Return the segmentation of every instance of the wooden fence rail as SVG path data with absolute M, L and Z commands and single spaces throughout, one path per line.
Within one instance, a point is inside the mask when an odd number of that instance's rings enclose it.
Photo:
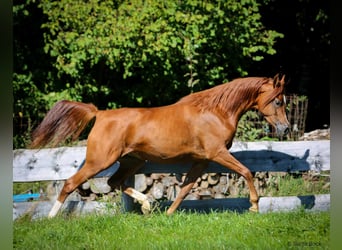
M 330 170 L 330 140 L 324 140 L 322 141 L 269 142 L 235 142 L 230 150 L 235 157 L 243 163 L 253 172 L 261 171 L 286 172 L 292 172 L 313 170 L 318 172 L 326 170 Z M 13 151 L 13 182 L 25 182 L 55 180 L 65 180 L 78 171 L 83 165 L 86 151 L 86 147 L 62 147 L 58 148 L 34 150 L 21 149 Z M 279 211 L 283 208 L 288 209 L 287 203 L 292 199 L 292 203 L 305 205 L 309 208 L 323 210 L 329 209 L 330 199 L 330 195 L 318 195 L 306 197 L 262 197 L 260 200 L 260 212 L 275 211 Z M 241 198 L 237 199 L 229 198 L 229 199 L 190 201 L 183 201 L 181 208 L 194 207 L 207 209 L 214 208 L 225 209 L 231 207 L 239 208 L 243 210 L 249 206 L 248 199 Z M 186 173 L 191 166 L 188 164 L 157 164 L 147 161 L 145 165 L 138 173 Z M 232 171 L 214 163 L 210 163 L 209 168 L 204 172 L 211 173 L 227 173 Z M 96 177 L 110 176 L 119 168 L 119 163 L 115 163 L 109 168 L 99 173 Z M 30 207 L 32 204 L 15 204 L 14 218 L 19 216 L 21 210 L 26 210 L 22 207 Z M 125 198 L 125 205 L 128 210 L 131 207 L 130 200 Z M 44 214 L 46 209 L 40 209 L 38 204 L 35 209 L 37 209 Z M 81 206 L 73 204 L 74 208 L 89 206 L 89 204 Z M 129 183 L 134 186 L 134 178 L 132 178 Z M 102 207 L 97 203 L 93 203 L 95 207 Z

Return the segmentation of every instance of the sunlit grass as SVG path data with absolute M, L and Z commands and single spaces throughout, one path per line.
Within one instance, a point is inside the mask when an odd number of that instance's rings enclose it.
M 53 219 L 43 219 L 31 221 L 29 217 L 22 218 L 14 222 L 14 249 L 21 249 L 199 249 L 287 249 L 300 246 L 311 246 L 311 249 L 328 249 L 330 222 L 330 216 L 328 212 L 313 213 L 306 212 L 302 209 L 294 212 L 261 214 L 247 213 L 242 214 L 231 212 L 212 212 L 208 214 L 177 212 L 172 216 L 167 216 L 163 213 L 157 212 L 147 216 L 130 213 L 120 213 L 114 216 L 104 215 L 89 215 L 78 217 L 59 216 Z

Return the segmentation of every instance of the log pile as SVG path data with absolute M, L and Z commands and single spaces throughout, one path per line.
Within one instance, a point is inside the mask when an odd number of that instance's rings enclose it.
M 200 177 L 198 178 L 192 189 L 185 199 L 190 200 L 216 199 L 227 198 L 232 198 L 249 195 L 249 190 L 247 186 L 247 183 L 243 177 L 235 173 L 205 173 Z M 180 191 L 181 186 L 185 179 L 186 174 L 180 174 L 161 173 L 157 174 L 137 174 L 135 177 L 135 189 L 147 195 L 151 201 L 174 200 Z M 97 200 L 105 196 L 112 197 L 117 194 L 107 185 L 108 176 L 103 178 L 92 179 L 83 184 L 78 190 L 82 200 Z M 279 179 L 287 175 L 287 172 L 256 172 L 254 175 L 254 184 L 260 196 L 267 195 L 266 189 L 270 187 L 278 188 L 279 183 Z
M 205 173 L 196 180 L 195 185 L 185 199 L 190 200 L 219 199 L 225 198 L 248 197 L 249 193 L 247 183 L 243 177 L 235 173 Z M 158 174 L 139 174 L 135 175 L 135 189 L 147 195 L 150 201 L 174 200 L 178 194 L 185 179 L 185 174 L 180 174 L 160 173 Z M 318 181 L 319 176 L 325 176 L 313 171 L 308 171 L 301 173 L 273 172 L 259 172 L 253 173 L 254 177 L 254 184 L 260 196 L 272 196 L 272 190 L 279 190 L 279 181 L 289 175 L 296 175 L 306 181 L 313 182 Z M 117 192 L 111 189 L 107 182 L 109 177 L 91 179 L 83 184 L 78 188 L 78 192 L 73 192 L 68 199 L 78 201 L 82 200 L 86 201 L 109 200 L 118 197 Z M 55 200 L 61 189 L 65 181 L 53 181 L 49 186 L 47 190 L 47 195 L 50 200 Z M 330 190 L 330 178 L 326 177 L 326 185 L 322 188 Z
M 300 140 L 306 141 L 321 140 L 330 140 L 330 128 L 326 129 L 318 129 L 304 134 L 303 136 L 298 139 Z

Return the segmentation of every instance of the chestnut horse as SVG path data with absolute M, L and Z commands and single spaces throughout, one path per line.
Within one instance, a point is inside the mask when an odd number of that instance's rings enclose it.
M 142 204 L 142 210 L 147 212 L 150 208 L 150 204 L 145 195 L 124 184 L 126 179 L 137 172 L 144 165 L 145 161 L 153 161 L 161 163 L 180 162 L 192 162 L 193 164 L 189 171 L 178 195 L 167 211 L 169 215 L 174 212 L 191 189 L 197 179 L 208 165 L 209 161 L 215 162 L 236 172 L 244 177 L 247 181 L 250 193 L 251 211 L 258 211 L 258 195 L 253 183 L 253 177 L 249 169 L 232 156 L 228 150 L 231 146 L 240 117 L 248 110 L 252 108 L 258 109 L 265 117 L 268 122 L 274 126 L 278 134 L 286 134 L 289 126 L 285 110 L 285 100 L 284 91 L 285 77 L 277 75 L 273 78 L 257 77 L 240 78 L 184 97 L 175 103 L 167 106 L 148 108 L 122 108 L 114 110 L 99 110 L 94 105 L 65 100 L 57 102 L 34 132 L 31 147 L 38 148 L 49 145 L 54 146 L 70 137 L 75 141 L 90 121 L 95 117 L 95 122 L 88 136 L 86 156 L 84 166 L 76 173 L 66 181 L 54 205 L 49 214 L 50 218 L 57 214 L 68 195 L 83 183 L 101 171 L 107 168 L 118 160 L 120 164 L 119 170 L 112 175 L 107 183 L 114 188 L 119 188 Z

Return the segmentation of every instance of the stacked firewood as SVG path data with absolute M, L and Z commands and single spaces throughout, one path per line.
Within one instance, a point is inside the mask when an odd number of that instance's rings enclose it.
M 232 197 L 246 196 L 250 193 L 245 180 L 241 175 L 233 173 L 205 173 L 197 179 L 192 189 L 185 199 L 189 200 L 212 199 L 216 199 Z M 135 189 L 147 195 L 151 201 L 169 200 L 173 201 L 180 191 L 182 184 L 186 178 L 186 174 L 175 174 L 163 173 L 161 174 L 139 174 L 135 175 Z M 96 178 L 88 181 L 79 188 L 79 193 L 84 200 L 96 200 L 101 197 L 107 196 L 111 197 L 115 195 L 115 193 L 107 183 L 108 178 Z M 256 172 L 254 175 L 254 184 L 259 194 L 264 196 L 267 187 L 272 186 L 277 187 L 277 180 L 288 173 L 284 172 Z
M 163 199 L 174 200 L 178 194 L 181 188 L 183 182 L 185 181 L 186 175 L 178 174 L 152 174 L 148 175 L 140 174 L 135 176 L 135 186 L 138 191 L 146 193 L 153 200 L 159 200 Z M 227 174 L 222 175 L 215 173 L 206 173 L 199 177 L 196 181 L 190 193 L 186 199 L 191 199 L 193 200 L 209 198 L 224 198 L 228 192 L 229 184 L 229 178 Z
M 309 141 L 316 140 L 330 140 L 330 128 L 326 129 L 319 129 L 306 133 L 301 137 L 300 136 L 299 140 Z

